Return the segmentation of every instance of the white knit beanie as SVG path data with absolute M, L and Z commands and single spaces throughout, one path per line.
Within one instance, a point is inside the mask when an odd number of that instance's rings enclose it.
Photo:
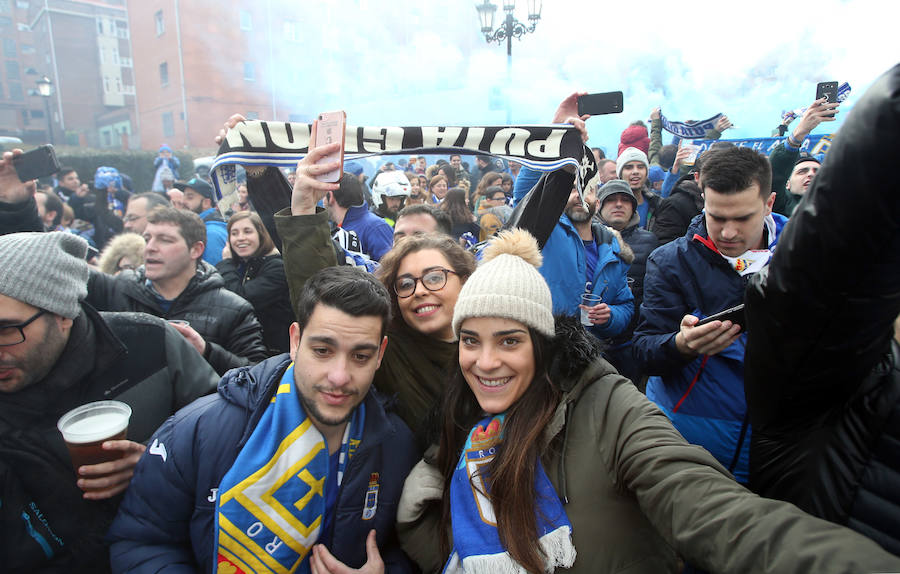
M 621 178 L 622 169 L 626 163 L 634 161 L 641 161 L 649 171 L 649 163 L 647 155 L 639 149 L 632 147 L 628 147 L 618 157 L 616 161 L 617 178 Z
M 542 263 L 542 257 L 535 238 L 526 231 L 515 229 L 497 235 L 484 250 L 481 263 L 464 284 L 456 302 L 452 325 L 454 332 L 458 337 L 462 322 L 469 317 L 495 317 L 514 320 L 531 327 L 551 338 L 555 333 L 551 293 L 546 282 L 537 269 Z
M 9 297 L 61 316 L 74 319 L 81 313 L 79 302 L 86 297 L 89 269 L 85 257 L 88 245 L 84 239 L 67 232 L 51 232 L 47 233 L 17 233 L 0 236 L 0 293 Z

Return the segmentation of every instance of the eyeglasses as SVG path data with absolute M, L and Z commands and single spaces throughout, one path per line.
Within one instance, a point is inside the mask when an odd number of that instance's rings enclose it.
M 8 325 L 0 327 L 0 347 L 5 346 L 10 346 L 20 344 L 26 340 L 24 328 L 46 313 L 48 312 L 44 310 L 40 310 L 34 315 L 22 323 L 12 325 Z
M 421 281 L 424 288 L 430 291 L 440 291 L 447 283 L 448 274 L 455 273 L 454 271 L 438 267 L 427 269 L 421 277 L 415 277 L 411 275 L 404 275 L 397 278 L 394 283 L 394 290 L 399 298 L 406 298 L 412 296 L 416 289 L 417 282 Z

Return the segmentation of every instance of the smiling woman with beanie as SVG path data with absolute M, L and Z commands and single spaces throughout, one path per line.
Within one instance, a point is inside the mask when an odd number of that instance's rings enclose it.
M 405 550 L 426 572 L 473 573 L 553 572 L 558 568 L 574 572 L 680 572 L 678 553 L 691 563 L 712 572 L 830 572 L 896 570 L 900 562 L 871 541 L 848 530 L 804 514 L 792 505 L 760 498 L 737 484 L 706 450 L 686 442 L 663 414 L 604 360 L 577 320 L 553 319 L 550 291 L 536 267 L 542 263 L 536 240 L 523 230 L 501 232 L 485 249 L 482 262 L 460 291 L 451 327 L 459 337 L 458 363 L 447 384 L 442 407 L 440 441 L 436 456 L 423 459 L 407 478 L 398 513 L 399 533 Z

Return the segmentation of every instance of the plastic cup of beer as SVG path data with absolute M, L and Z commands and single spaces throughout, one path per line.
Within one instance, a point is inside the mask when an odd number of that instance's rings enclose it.
M 99 464 L 120 458 L 124 454 L 120 451 L 107 451 L 102 449 L 102 444 L 107 440 L 125 440 L 132 410 L 130 406 L 120 401 L 107 400 L 89 403 L 71 410 L 60 418 L 57 425 L 68 448 L 76 474 L 80 466 Z
M 597 305 L 602 302 L 602 297 L 591 293 L 583 293 L 581 304 L 585 307 L 589 308 Z M 584 326 L 591 326 L 592 323 L 589 317 L 589 310 L 581 307 L 581 324 Z

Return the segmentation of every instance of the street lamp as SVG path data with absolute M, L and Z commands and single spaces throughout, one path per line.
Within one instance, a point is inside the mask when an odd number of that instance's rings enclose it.
M 542 0 L 527 0 L 528 10 L 528 24 L 523 23 L 512 16 L 515 8 L 515 0 L 503 0 L 504 20 L 495 31 L 494 26 L 494 17 L 498 7 L 489 0 L 485 0 L 475 6 L 481 21 L 481 30 L 487 43 L 495 42 L 499 44 L 506 40 L 507 46 L 507 86 L 511 80 L 512 37 L 519 39 L 526 34 L 534 32 L 541 14 Z M 511 112 L 507 95 L 507 124 L 511 123 L 510 117 Z
M 49 142 L 52 146 L 54 142 L 50 110 L 50 100 L 53 82 L 45 75 L 38 80 L 36 82 L 38 93 L 45 100 L 46 118 L 47 116 L 48 136 Z

